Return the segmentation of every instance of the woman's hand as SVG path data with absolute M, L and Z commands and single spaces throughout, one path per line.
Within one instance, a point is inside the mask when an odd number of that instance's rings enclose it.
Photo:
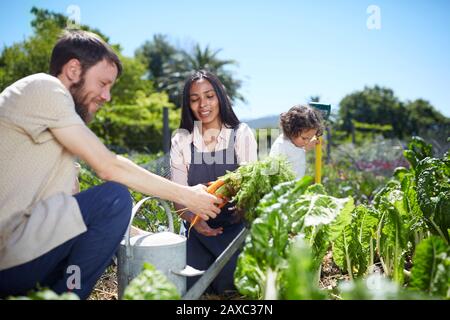
M 223 233 L 223 229 L 222 227 L 216 228 L 211 228 L 206 222 L 206 221 L 200 219 L 193 227 L 197 232 L 205 236 L 216 236 Z

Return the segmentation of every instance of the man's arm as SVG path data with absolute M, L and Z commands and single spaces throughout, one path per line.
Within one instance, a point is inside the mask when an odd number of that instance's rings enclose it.
M 151 173 L 135 164 L 131 161 L 121 156 L 116 155 L 108 150 L 104 145 L 90 129 L 83 125 L 76 125 L 67 127 L 50 129 L 55 137 L 68 151 L 84 160 L 97 174 L 103 180 L 118 182 L 125 185 L 134 190 L 145 194 L 152 195 L 165 199 L 183 204 L 191 211 L 199 215 L 202 219 L 206 220 L 210 217 L 214 218 L 220 211 L 213 203 L 221 203 L 220 199 L 206 192 L 206 187 L 201 185 L 193 187 L 183 186 Z

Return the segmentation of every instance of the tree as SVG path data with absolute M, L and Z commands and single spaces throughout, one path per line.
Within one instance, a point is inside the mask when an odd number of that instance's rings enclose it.
M 444 127 L 450 125 L 450 119 L 447 118 L 434 108 L 428 101 L 422 99 L 418 99 L 414 101 L 408 101 L 406 104 L 406 108 L 408 117 L 407 122 L 408 127 L 407 128 L 409 134 L 414 135 L 420 135 L 424 134 L 424 131 L 431 130 L 435 129 L 436 132 L 441 131 L 438 129 L 442 128 L 442 132 L 444 132 Z M 446 130 L 446 131 L 448 135 L 449 130 Z
M 394 94 L 393 89 L 383 88 L 375 85 L 373 88 L 366 87 L 361 91 L 357 91 L 344 97 L 340 102 L 339 115 L 339 121 L 342 130 L 350 134 L 352 130 L 353 122 L 385 126 L 388 125 L 392 126 L 392 134 L 398 138 L 404 138 L 419 134 L 424 131 L 437 133 L 443 131 L 448 132 L 449 120 L 439 112 L 427 101 L 420 99 L 410 102 L 401 102 Z M 384 135 L 389 135 L 389 131 L 385 131 Z
M 178 50 L 170 44 L 168 40 L 166 35 L 155 34 L 152 41 L 146 41 L 140 48 L 136 50 L 135 55 L 136 57 L 146 64 L 148 71 L 148 78 L 158 84 L 160 83 L 160 78 L 164 76 L 163 65 L 171 61 Z
M 163 91 L 155 92 L 152 81 L 145 78 L 147 71 L 146 64 L 139 60 L 121 55 L 121 48 L 117 44 L 112 46 L 120 58 L 124 66 L 122 75 L 116 82 L 111 92 L 112 100 L 99 111 L 95 119 L 90 125 L 91 129 L 107 144 L 122 152 L 134 150 L 157 152 L 162 148 L 162 113 L 163 107 L 170 107 L 170 124 L 172 129 L 178 126 L 180 117 L 178 112 L 174 111 L 174 107 L 168 100 L 167 94 Z M 31 11 L 35 17 L 31 22 L 33 29 L 33 34 L 23 41 L 4 48 L 0 55 L 0 91 L 21 78 L 35 73 L 48 72 L 51 53 L 55 43 L 67 24 L 68 18 L 64 15 L 33 7 Z M 101 32 L 86 25 L 81 25 L 80 29 L 94 32 L 108 42 L 108 38 Z
M 126 57 L 119 53 L 119 57 L 122 63 L 123 69 L 123 73 L 116 81 L 111 91 L 111 100 L 110 104 L 136 104 L 137 101 L 144 96 L 148 96 L 154 92 L 153 86 L 151 81 L 145 79 L 146 71 L 146 66 L 140 61 L 138 59 Z
M 51 53 L 54 45 L 61 33 L 67 24 L 67 17 L 61 14 L 51 12 L 47 10 L 40 9 L 33 7 L 30 11 L 35 17 L 31 23 L 34 34 L 22 42 L 16 43 L 9 47 L 4 47 L 0 57 L 0 91 L 2 91 L 8 86 L 19 79 L 34 73 L 44 72 L 48 72 Z M 98 30 L 90 28 L 85 25 L 79 27 L 84 30 L 88 30 L 97 33 L 107 41 L 109 39 Z
M 199 44 L 194 45 L 192 49 L 188 51 L 172 46 L 164 35 L 155 35 L 152 41 L 148 41 L 140 48 L 136 52 L 136 56 L 147 64 L 149 73 L 148 78 L 154 82 L 154 88 L 159 91 L 167 91 L 169 95 L 169 100 L 178 106 L 181 106 L 181 94 L 185 80 L 194 70 L 204 69 L 216 74 L 224 85 L 230 98 L 235 102 L 238 100 L 245 102 L 245 99 L 239 91 L 242 84 L 241 80 L 235 78 L 232 72 L 227 69 L 228 66 L 237 65 L 236 61 L 232 60 L 223 60 L 218 57 L 221 50 L 213 50 L 207 45 L 203 50 Z
M 433 148 L 435 152 L 435 156 L 442 156 L 445 152 L 449 150 L 450 142 L 448 139 L 450 131 L 450 119 L 446 117 L 434 108 L 428 101 L 422 99 L 418 99 L 414 101 L 409 101 L 406 103 L 407 115 L 407 131 L 409 135 L 414 136 L 418 135 L 433 144 Z
M 174 105 L 169 102 L 166 92 L 158 93 L 154 92 L 149 95 L 141 92 L 137 100 L 134 104 L 107 104 L 100 109 L 90 127 L 101 139 L 107 145 L 113 150 L 119 153 L 129 152 L 131 150 L 149 153 L 155 153 L 162 150 L 163 126 L 163 107 L 169 107 L 169 126 L 173 129 L 178 127 L 180 120 L 180 115 L 179 110 L 175 110 Z
M 350 134 L 352 130 L 352 120 L 362 123 L 385 125 L 392 125 L 394 135 L 401 138 L 406 134 L 404 123 L 406 122 L 400 120 L 405 114 L 405 107 L 394 94 L 393 90 L 376 86 L 372 88 L 365 87 L 363 91 L 358 91 L 346 96 L 341 100 L 339 110 L 339 116 L 343 130 Z

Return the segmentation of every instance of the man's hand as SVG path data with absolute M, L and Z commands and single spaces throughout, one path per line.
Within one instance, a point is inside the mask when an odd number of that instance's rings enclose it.
M 221 199 L 211 194 L 207 193 L 205 185 L 197 185 L 192 187 L 186 187 L 187 192 L 183 194 L 179 202 L 183 203 L 189 210 L 200 216 L 200 218 L 206 221 L 210 218 L 215 218 L 219 214 L 221 210 L 215 205 L 223 203 Z
M 209 226 L 206 221 L 200 219 L 193 227 L 197 232 L 205 236 L 216 236 L 223 233 L 223 227 L 215 228 L 214 229 Z

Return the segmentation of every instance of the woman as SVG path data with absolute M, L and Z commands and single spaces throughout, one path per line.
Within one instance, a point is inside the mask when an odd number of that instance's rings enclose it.
M 224 86 L 216 76 L 209 72 L 203 70 L 194 72 L 186 81 L 183 89 L 182 116 L 180 128 L 172 139 L 171 156 L 172 181 L 186 185 L 205 184 L 237 168 L 241 163 L 257 161 L 257 145 L 251 129 L 245 124 L 239 121 L 232 109 L 230 100 L 226 93 Z M 187 264 L 199 270 L 206 270 L 243 228 L 243 223 L 234 212 L 233 207 L 229 204 L 223 207 L 220 214 L 216 218 L 205 221 L 199 219 L 190 232 L 187 242 Z M 222 294 L 227 290 L 234 290 L 233 276 L 239 251 L 237 252 L 225 266 L 210 286 L 208 293 Z M 195 215 L 190 212 L 185 212 L 181 216 L 185 221 L 187 231 Z M 188 290 L 197 281 L 199 277 L 190 277 L 187 281 Z

